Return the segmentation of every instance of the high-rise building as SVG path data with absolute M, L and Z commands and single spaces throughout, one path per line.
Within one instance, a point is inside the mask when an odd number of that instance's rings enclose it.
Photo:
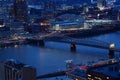
M 3 7 L 2 3 L 4 2 L 0 1 L 0 19 L 3 18 Z
M 4 20 L 6 15 L 5 14 L 5 8 L 6 8 L 4 4 L 5 1 L 1 0 L 0 1 L 0 19 L 3 19 Z
M 97 0 L 91 0 L 91 2 L 92 4 L 97 3 Z
M 0 77 L 1 79 L 0 80 L 36 80 L 36 69 L 30 66 L 28 66 L 15 60 L 12 59 L 4 62 L 0 62 Z
M 56 5 L 55 1 L 49 0 L 48 0 L 44 2 L 44 9 L 47 10 L 55 10 L 56 9 Z
M 15 0 L 14 3 L 14 16 L 16 20 L 24 22 L 25 20 L 26 22 L 28 17 L 27 14 L 28 16 L 27 4 L 26 0 Z
M 97 6 L 99 9 L 103 9 L 106 5 L 106 0 L 98 0 L 97 2 Z
M 2 24 L 5 24 L 8 28 L 9 26 L 8 27 L 9 22 L 9 5 L 7 4 L 9 4 L 8 0 L 0 0 L 0 23 L 3 22 Z M 1 28 L 1 23 L 0 26 Z
M 52 0 L 46 0 L 44 3 L 44 9 L 41 14 L 43 18 L 44 17 L 48 19 L 54 18 L 55 17 L 56 7 L 56 2 Z

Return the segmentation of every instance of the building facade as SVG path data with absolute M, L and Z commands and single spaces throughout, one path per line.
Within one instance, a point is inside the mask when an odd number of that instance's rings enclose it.
M 81 23 L 76 21 L 72 22 L 74 21 L 51 21 L 50 25 L 50 29 L 49 27 L 50 31 L 69 31 L 78 30 L 83 27 L 83 23 Z
M 97 2 L 97 6 L 100 10 L 104 9 L 104 8 L 106 5 L 106 0 L 98 0 Z
M 3 62 L 0 63 L 0 70 L 1 70 L 0 74 L 3 74 L 0 76 L 1 80 L 36 80 L 36 69 L 30 66 L 28 66 L 22 63 L 20 63 L 16 61 L 11 59 L 11 60 Z
M 96 64 L 96 66 L 88 69 L 87 72 L 87 80 L 120 80 L 120 62 L 116 62 L 115 60 L 111 60 L 110 62 L 109 60 L 109 64 L 102 65 L 100 64 Z
M 27 4 L 26 0 L 15 0 L 14 3 L 13 7 L 14 11 L 14 16 L 16 20 L 24 22 L 25 21 L 27 21 L 28 15 Z

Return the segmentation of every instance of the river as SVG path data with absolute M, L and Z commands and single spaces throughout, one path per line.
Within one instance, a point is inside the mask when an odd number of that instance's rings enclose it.
M 1 48 L 0 51 L 0 60 L 4 60 L 13 58 L 21 62 L 32 66 L 36 68 L 37 72 L 37 75 L 40 75 L 48 73 L 55 72 L 61 70 L 65 70 L 66 68 L 65 61 L 68 60 L 73 60 L 74 64 L 78 64 L 87 65 L 90 61 L 93 62 L 97 62 L 101 60 L 105 60 L 108 59 L 108 50 L 101 49 L 89 47 L 77 45 L 77 51 L 75 52 L 71 52 L 70 49 L 70 44 L 61 43 L 51 42 L 46 42 L 44 48 L 39 46 L 23 45 L 21 45 L 17 47 L 13 47 Z M 97 36 L 95 37 L 91 37 L 92 39 L 96 39 L 107 42 L 111 43 L 115 43 L 116 47 L 120 47 L 120 31 L 112 33 Z M 119 53 L 117 51 L 116 54 L 116 58 L 120 57 Z M 47 80 L 56 80 L 52 78 L 50 79 L 44 79 Z

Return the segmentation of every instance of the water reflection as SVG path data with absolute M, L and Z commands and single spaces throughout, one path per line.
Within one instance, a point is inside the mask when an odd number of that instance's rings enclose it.
M 44 48 L 42 48 L 38 46 L 22 45 L 23 46 L 10 47 L 2 49 L 0 49 L 0 59 L 3 60 L 9 59 L 13 58 L 19 60 L 19 61 L 32 66 L 36 68 L 37 70 L 37 75 L 48 73 L 54 72 L 59 70 L 63 70 L 66 69 L 65 61 L 68 60 L 74 60 L 72 61 L 76 64 L 85 64 L 83 65 L 89 64 L 89 65 L 96 62 L 101 61 L 108 59 L 108 50 L 98 49 L 99 48 L 94 48 L 83 46 L 77 45 L 77 52 L 74 53 L 70 52 L 70 45 L 68 44 L 61 43 L 47 42 Z M 102 35 L 97 37 L 93 37 L 91 38 L 97 39 L 108 42 L 112 43 L 113 42 L 115 43 L 117 47 L 120 47 L 120 37 L 119 39 L 120 34 L 112 33 L 110 34 Z M 119 53 L 116 53 L 116 57 L 119 57 Z

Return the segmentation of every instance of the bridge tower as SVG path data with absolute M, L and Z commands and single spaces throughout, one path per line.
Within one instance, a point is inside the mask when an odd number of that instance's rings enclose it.
M 114 57 L 115 55 L 114 54 L 115 50 L 114 52 L 115 44 L 113 42 L 111 45 L 110 43 L 109 52 L 109 59 L 115 58 Z
M 45 46 L 45 41 L 44 40 L 40 40 L 39 43 L 40 46 L 43 47 Z
M 76 51 L 76 45 L 72 43 L 73 44 L 70 44 L 71 51 L 74 52 Z

